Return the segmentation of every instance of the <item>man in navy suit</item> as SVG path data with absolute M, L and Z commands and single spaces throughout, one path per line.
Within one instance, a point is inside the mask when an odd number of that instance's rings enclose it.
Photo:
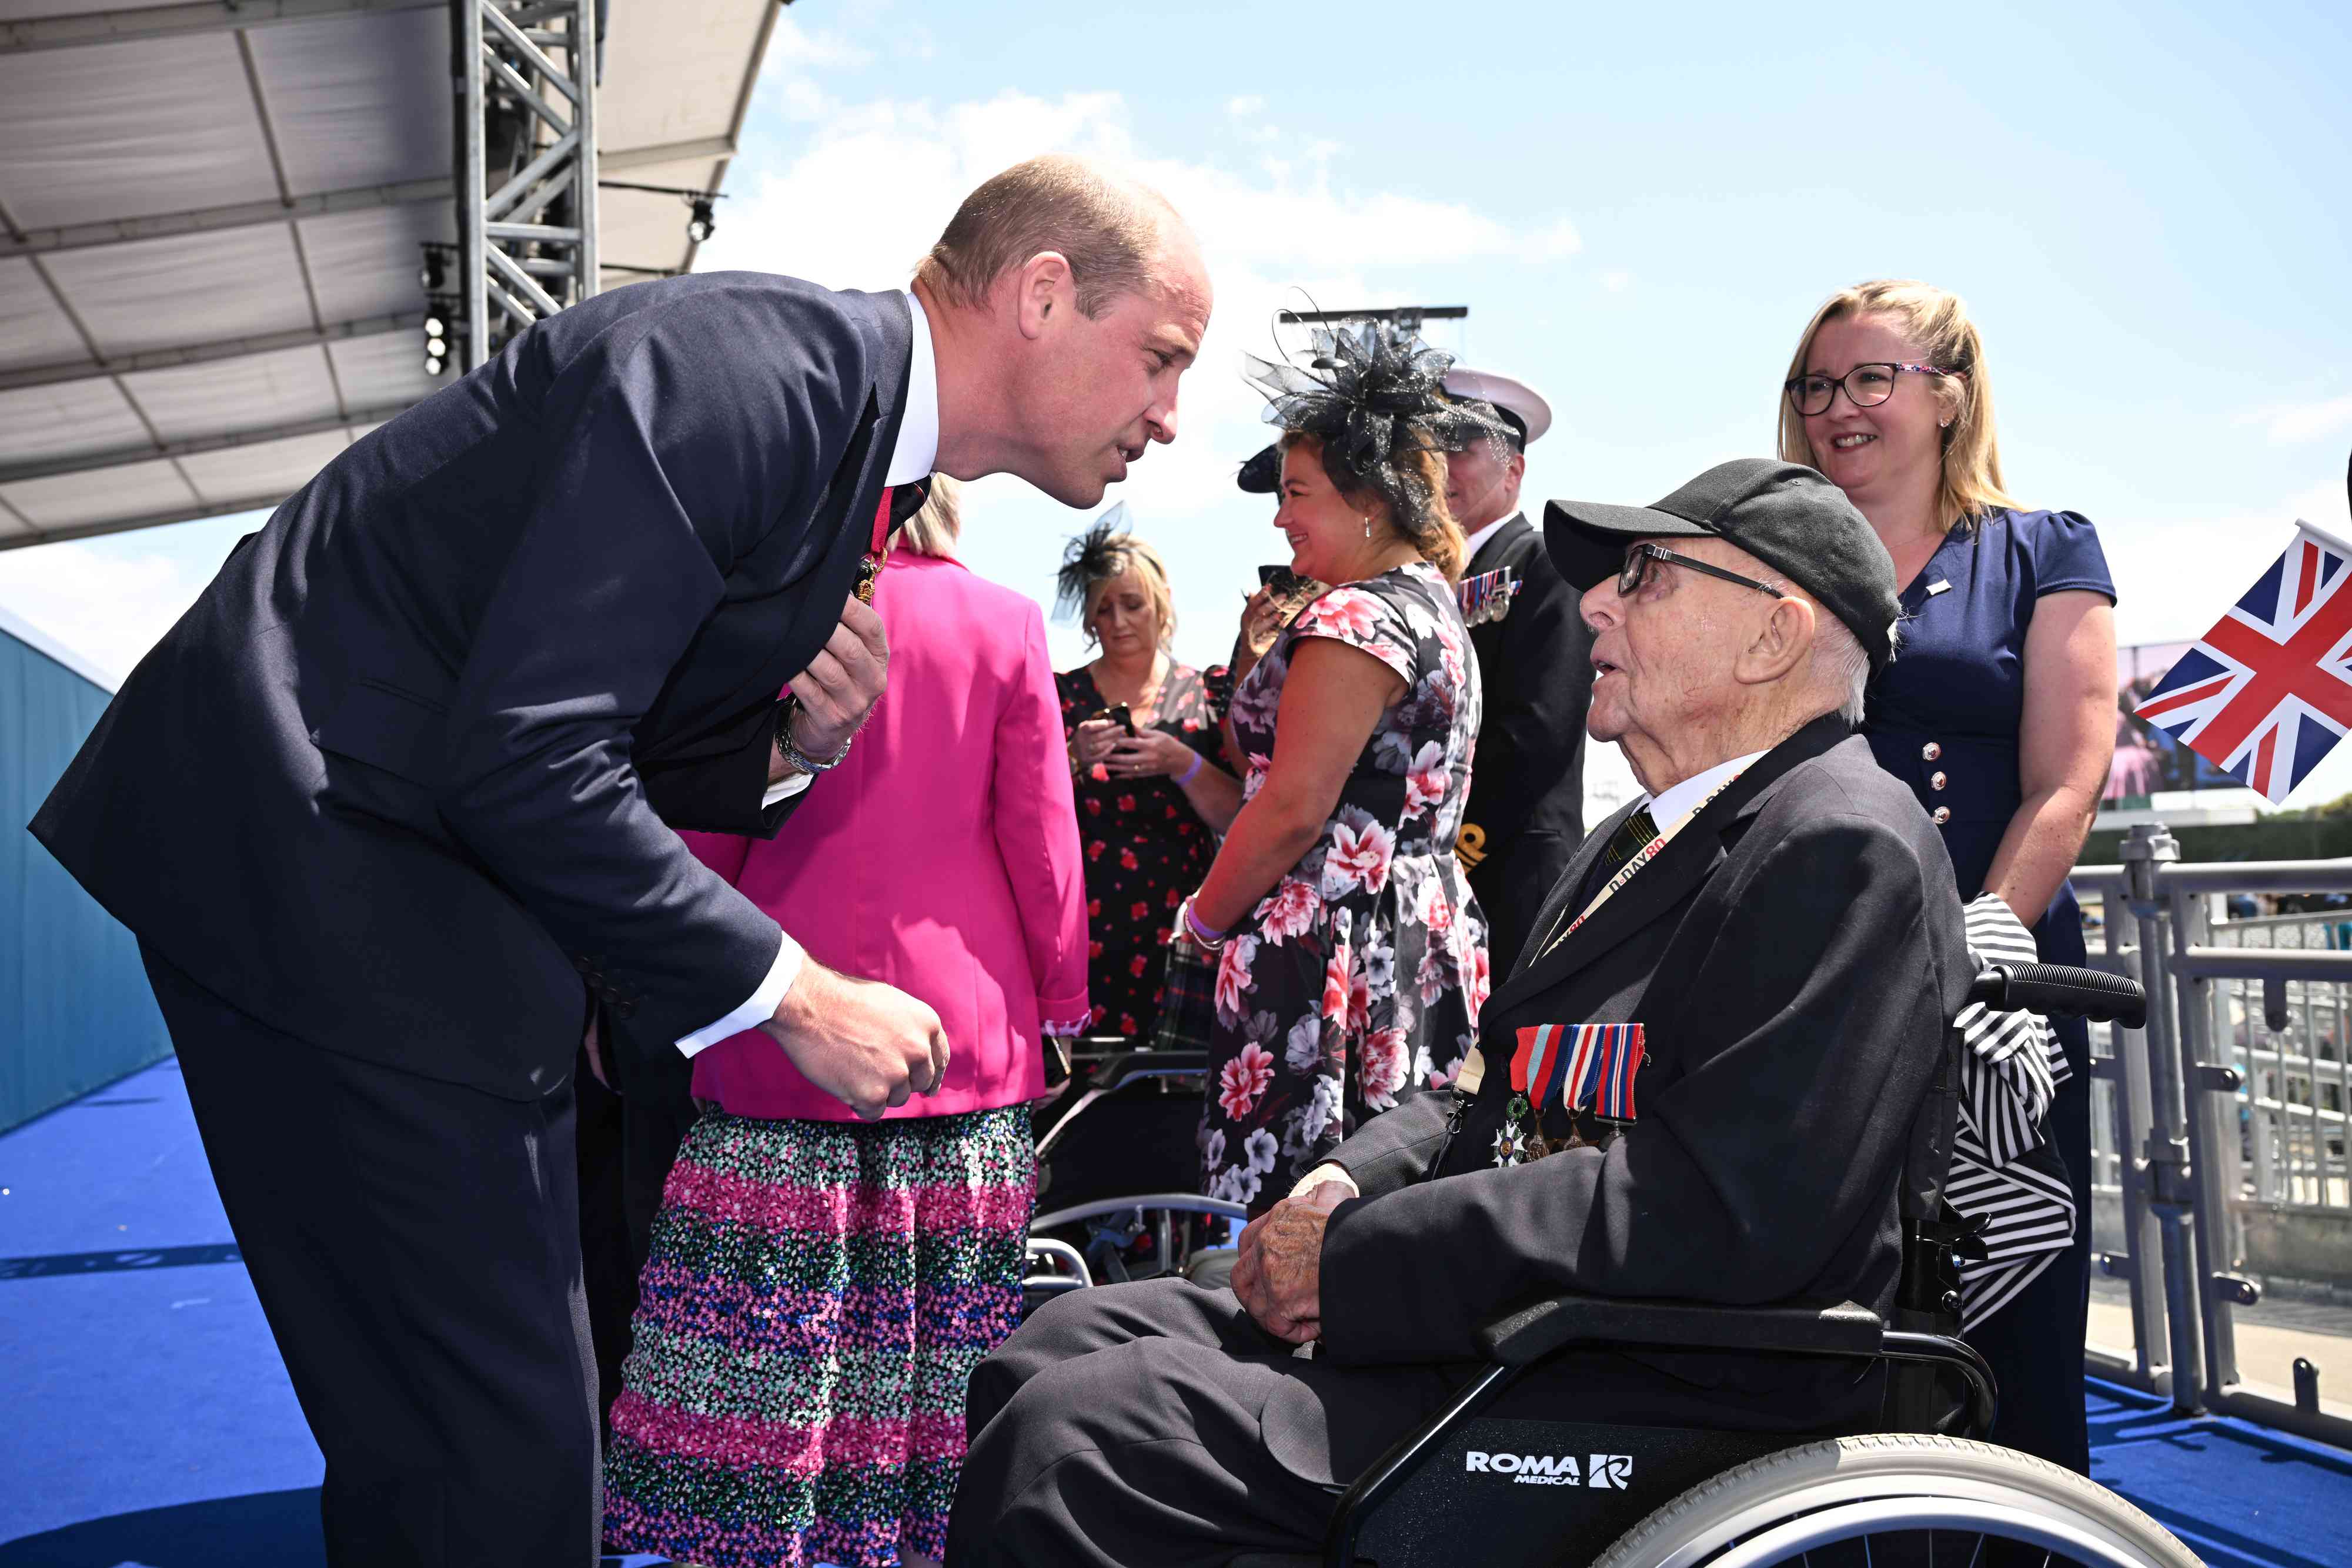
M 755 1024 L 813 1081 L 871 1117 L 938 1082 L 950 1048 L 928 1006 L 807 962 L 787 932 L 688 853 L 674 827 L 773 835 L 800 789 L 842 756 L 881 687 L 887 655 L 878 620 L 852 591 L 929 474 L 1017 473 L 1067 506 L 1087 507 L 1176 425 L 1177 384 L 1206 330 L 1211 290 L 1195 243 L 1164 199 L 1080 162 L 1041 158 L 996 176 L 968 198 L 906 292 L 841 293 L 764 274 L 688 277 L 605 293 L 518 335 L 495 360 L 352 446 L 238 546 L 207 591 L 133 673 L 32 825 L 37 837 L 140 939 L 234 1230 L 327 1464 L 322 1502 L 331 1563 L 393 1565 L 593 1562 L 598 1546 L 596 1402 L 582 1297 L 570 1070 L 585 1033 L 641 1075 Z

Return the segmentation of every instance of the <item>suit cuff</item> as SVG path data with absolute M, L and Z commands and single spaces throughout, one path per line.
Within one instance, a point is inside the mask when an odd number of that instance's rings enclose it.
M 789 777 L 768 786 L 761 799 L 761 810 L 767 810 L 805 789 L 813 781 L 813 776 L 803 773 L 796 773 Z M 779 992 L 779 1001 L 782 993 Z
M 772 1017 L 796 981 L 805 961 L 805 951 L 786 933 L 780 932 L 780 950 L 767 976 L 751 997 L 720 1019 L 675 1041 L 677 1048 L 689 1059 L 709 1046 L 755 1026 Z

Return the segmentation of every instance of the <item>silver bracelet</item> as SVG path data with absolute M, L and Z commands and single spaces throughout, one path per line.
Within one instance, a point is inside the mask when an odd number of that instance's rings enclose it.
M 839 751 L 830 760 L 819 761 L 803 755 L 793 742 L 790 730 L 790 719 L 798 707 L 797 699 L 793 699 L 782 704 L 776 729 L 776 750 L 786 762 L 804 773 L 813 776 L 830 770 L 845 761 L 855 738 L 855 733 L 845 738 Z

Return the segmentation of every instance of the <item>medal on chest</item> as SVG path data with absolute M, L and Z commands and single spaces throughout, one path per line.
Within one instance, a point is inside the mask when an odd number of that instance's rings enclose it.
M 1531 1026 L 1518 1030 L 1511 1067 L 1512 1093 L 1494 1145 L 1495 1166 L 1515 1166 L 1584 1142 L 1572 1129 L 1557 1145 L 1540 1131 L 1547 1109 L 1557 1103 L 1570 1120 L 1589 1109 L 1602 1129 L 1603 1147 L 1634 1123 L 1633 1083 L 1644 1054 L 1644 1025 L 1638 1023 Z
M 1466 626 L 1475 626 L 1504 619 L 1521 585 L 1516 569 L 1505 568 L 1463 579 L 1457 588 L 1458 602 Z

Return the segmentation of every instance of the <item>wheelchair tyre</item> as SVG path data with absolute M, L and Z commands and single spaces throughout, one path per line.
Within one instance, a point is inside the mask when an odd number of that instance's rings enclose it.
M 1991 1444 L 1937 1436 L 1881 1435 L 1819 1442 L 1768 1455 L 1722 1474 L 1662 1507 L 1614 1542 L 1591 1568 L 1761 1568 L 1835 1544 L 1935 1531 L 1934 1542 L 1955 1537 L 1954 1564 L 1975 1561 L 1968 1539 L 2014 1542 L 2105 1568 L 2199 1568 L 2199 1559 L 2148 1516 L 2102 1486 L 2041 1459 Z

